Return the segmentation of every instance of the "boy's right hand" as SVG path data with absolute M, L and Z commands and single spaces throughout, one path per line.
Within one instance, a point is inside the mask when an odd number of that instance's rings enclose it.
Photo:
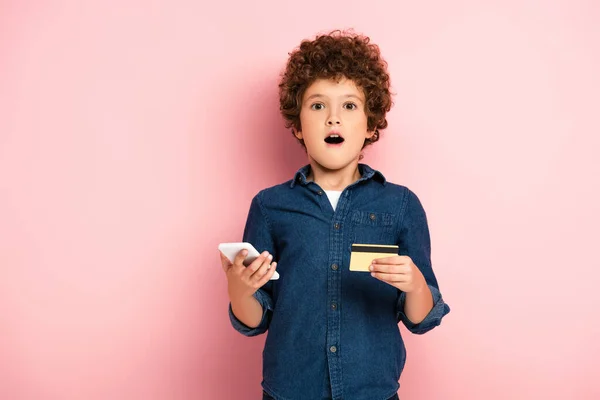
M 230 300 L 233 301 L 252 296 L 258 289 L 267 283 L 275 272 L 277 263 L 271 263 L 273 256 L 265 251 L 248 266 L 244 266 L 243 262 L 247 254 L 247 250 L 241 250 L 232 263 L 222 252 L 220 254 L 223 270 L 225 271 L 228 281 L 228 292 Z

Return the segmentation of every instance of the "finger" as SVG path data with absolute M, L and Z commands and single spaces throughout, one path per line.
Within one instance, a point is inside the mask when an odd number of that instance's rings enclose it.
M 239 267 L 243 267 L 243 262 L 246 257 L 248 253 L 249 252 L 245 249 L 241 249 L 237 254 L 233 262 L 233 264 Z
M 410 258 L 406 256 L 391 256 L 393 257 L 378 258 L 373 260 L 373 264 L 405 264 L 409 262 Z
M 265 251 L 258 257 L 247 267 L 246 268 L 244 272 L 245 277 L 248 279 L 261 267 L 266 260 L 270 263 L 272 259 L 272 255 L 271 255 L 266 251 Z
M 388 264 L 372 264 L 370 270 L 374 272 L 390 273 L 401 274 L 405 274 L 410 272 L 410 266 L 406 265 Z
M 257 283 L 257 287 L 261 287 L 265 285 L 271 278 L 276 270 L 277 264 L 276 262 L 273 262 L 270 266 L 266 273 L 263 277 L 261 277 Z
M 222 252 L 219 252 L 223 270 L 226 272 L 231 268 L 233 264 L 231 262 Z
M 408 282 L 408 277 L 405 275 L 400 274 L 378 273 L 375 272 L 370 274 L 377 279 L 390 283 L 404 283 Z
M 260 280 L 268 271 L 271 266 L 271 264 L 273 257 L 272 255 L 269 255 L 263 262 L 262 264 L 250 277 L 251 280 L 256 282 Z

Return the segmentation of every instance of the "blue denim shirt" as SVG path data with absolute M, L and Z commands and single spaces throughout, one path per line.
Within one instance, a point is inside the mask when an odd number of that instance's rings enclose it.
M 394 395 L 399 387 L 399 378 L 405 364 L 406 352 L 398 325 L 399 320 L 413 333 L 422 334 L 437 326 L 450 310 L 443 300 L 430 262 L 430 236 L 425 212 L 417 196 L 406 187 L 387 182 L 382 174 L 363 164 L 359 164 L 360 179 L 344 189 L 334 212 L 325 192 L 315 183 L 306 180 L 311 166 L 302 167 L 291 181 L 260 191 L 252 200 L 242 240 L 252 243 L 260 253 L 266 249 L 274 256 L 281 279 L 270 281 L 254 294 L 263 309 L 263 316 L 259 326 L 251 329 L 236 318 L 229 306 L 229 314 L 233 327 L 248 337 L 268 332 L 263 353 L 263 389 L 277 400 L 315 399 L 384 400 Z M 405 293 L 392 286 L 374 278 L 368 273 L 348 270 L 352 243 L 369 244 L 397 244 L 401 255 L 409 255 L 422 272 L 433 295 L 434 307 L 422 322 L 414 324 L 404 314 Z

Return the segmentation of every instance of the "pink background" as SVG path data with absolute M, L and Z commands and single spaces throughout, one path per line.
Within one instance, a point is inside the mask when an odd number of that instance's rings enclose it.
M 216 249 L 218 242 L 240 240 L 250 200 L 259 189 L 289 179 L 306 158 L 278 116 L 277 79 L 289 51 L 316 32 L 352 27 L 371 36 L 388 60 L 396 98 L 383 139 L 367 152 L 365 162 L 385 172 L 389 180 L 410 186 L 422 199 L 430 219 L 434 265 L 443 293 L 453 310 L 440 327 L 426 336 L 407 336 L 408 360 L 400 392 L 402 399 L 600 399 L 600 320 L 598 241 L 600 190 L 600 27 L 600 7 L 598 1 L 393 1 L 213 2 L 182 1 L 1 1 L 0 5 L 0 399 L 258 399 L 263 338 L 245 338 L 232 329 L 228 320 L 226 284 Z

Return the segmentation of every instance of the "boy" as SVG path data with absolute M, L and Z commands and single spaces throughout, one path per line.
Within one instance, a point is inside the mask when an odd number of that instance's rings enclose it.
M 280 107 L 288 128 L 306 149 L 309 164 L 299 170 L 291 181 L 261 191 L 252 199 L 243 239 L 264 253 L 246 268 L 241 264 L 247 252 L 241 251 L 232 264 L 221 254 L 221 259 L 228 281 L 231 321 L 235 329 L 248 337 L 268 332 L 263 353 L 263 399 L 310 399 L 381 400 L 396 399 L 406 354 L 398 326 L 400 320 L 413 333 L 422 334 L 437 326 L 450 309 L 442 299 L 430 260 L 430 237 L 425 213 L 417 196 L 405 187 L 387 182 L 382 174 L 359 162 L 362 148 L 379 140 L 379 130 L 387 127 L 385 116 L 392 104 L 386 63 L 380 56 L 379 49 L 364 36 L 337 31 L 303 43 L 291 54 L 280 83 Z M 349 270 L 352 244 L 398 245 L 397 255 L 374 260 L 367 268 L 371 273 Z M 279 270 L 280 280 L 270 280 L 275 270 Z

